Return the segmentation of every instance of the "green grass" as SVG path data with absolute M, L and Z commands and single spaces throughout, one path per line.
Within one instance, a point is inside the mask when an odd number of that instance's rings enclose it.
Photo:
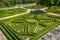
M 0 18 L 3 17 L 9 16 L 17 14 L 20 14 L 26 12 L 27 9 L 18 8 L 14 8 L 14 9 L 2 10 L 0 10 Z

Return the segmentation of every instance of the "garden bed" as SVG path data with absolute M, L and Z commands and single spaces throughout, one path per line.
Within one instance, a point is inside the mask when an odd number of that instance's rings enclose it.
M 26 12 L 27 9 L 18 8 L 14 8 L 14 9 L 2 10 L 0 10 L 0 18 L 3 17 L 9 16 L 17 14 L 20 14 Z
M 36 23 L 38 21 L 34 19 L 30 19 L 28 20 L 27 21 L 27 22 L 32 23 Z
M 51 7 L 49 11 L 49 8 L 47 11 L 57 14 L 60 14 L 60 6 L 53 6 L 55 7 Z

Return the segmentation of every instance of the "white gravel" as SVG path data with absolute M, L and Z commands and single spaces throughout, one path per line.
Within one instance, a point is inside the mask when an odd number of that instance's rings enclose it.
M 49 12 L 47 14 L 56 16 L 60 16 L 60 14 L 57 14 Z
M 8 40 L 1 30 L 0 31 L 0 40 Z

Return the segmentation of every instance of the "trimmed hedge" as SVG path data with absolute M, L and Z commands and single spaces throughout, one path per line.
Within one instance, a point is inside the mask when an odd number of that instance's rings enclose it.
M 1 25 L 1 22 L 0 25 L 3 27 L 0 27 L 3 32 L 7 37 L 9 40 L 13 40 L 13 37 L 12 39 L 11 34 L 10 36 L 8 32 L 7 34 L 7 30 Z
M 8 39 L 9 40 L 13 40 L 13 39 L 9 34 L 8 32 L 7 34 L 7 32 L 3 26 L 0 26 L 0 27 L 2 31 L 6 36 Z
M 7 27 L 4 23 L 1 22 L 1 24 L 7 32 L 9 35 L 10 33 L 10 35 L 13 39 L 14 40 L 20 40 L 14 32 L 9 28 L 8 29 L 8 25 Z
M 12 29 L 9 25 L 7 25 L 2 22 L 12 33 L 16 36 L 16 38 L 20 40 L 20 38 L 18 36 L 16 31 Z

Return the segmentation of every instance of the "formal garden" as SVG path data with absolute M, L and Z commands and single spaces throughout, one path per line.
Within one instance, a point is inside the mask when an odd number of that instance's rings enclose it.
M 51 15 L 47 15 L 47 14 L 40 14 L 40 13 L 39 14 L 35 14 L 33 13 L 33 14 L 30 13 L 30 14 L 24 14 L 25 15 L 17 16 L 18 17 L 10 18 L 10 19 L 2 20 L 1 25 L 3 25 L 3 24 L 6 25 L 6 27 L 8 27 L 9 29 L 6 28 L 8 30 L 11 29 L 14 33 L 17 34 L 18 38 L 20 38 L 21 40 L 26 40 L 28 37 L 30 40 L 34 40 L 34 39 L 36 40 L 39 39 L 43 35 L 52 30 L 53 28 L 57 27 L 60 24 L 60 21 L 59 21 L 60 19 L 56 17 Z M 59 20 L 56 19 L 59 19 Z M 42 32 L 44 32 L 42 33 Z M 58 22 L 59 22 L 59 23 Z M 6 34 L 7 35 L 7 34 Z M 11 35 L 10 35 L 11 36 Z M 9 37 L 9 36 L 8 37 Z
M 60 15 L 60 1 L 58 0 L 58 1 L 54 0 L 52 1 L 52 0 L 46 0 L 44 1 L 44 0 L 39 1 L 39 0 L 36 1 L 36 0 L 32 1 L 32 0 L 27 0 L 27 1 L 26 0 L 21 0 L 19 1 L 19 0 L 16 0 L 14 1 L 14 0 L 12 1 L 12 0 L 9 1 L 5 1 L 4 0 L 0 2 L 0 5 L 1 7 L 0 8 L 2 7 L 3 8 L 5 6 L 5 7 L 12 7 L 12 6 L 20 5 L 20 4 L 29 4 L 29 3 L 36 3 L 36 5 L 33 5 L 33 6 L 27 6 L 27 7 L 23 7 L 23 8 L 13 8 L 14 9 L 0 10 L 0 29 L 3 35 L 4 34 L 4 36 L 5 36 L 6 40 L 40 40 L 40 38 L 55 28 L 54 28 L 57 27 L 58 25 L 60 25 L 60 16 L 55 16 L 55 15 L 48 14 L 49 12 Z M 29 10 L 30 9 L 30 12 L 29 13 L 27 13 L 27 10 Z M 3 37 L 1 40 L 4 39 Z M 46 8 L 46 9 L 43 9 L 43 8 Z M 32 9 L 34 9 L 33 12 Z M 46 12 L 43 11 L 45 10 Z M 42 8 L 43 10 L 41 10 Z M 25 13 L 24 15 L 23 13 Z M 19 14 L 18 16 L 17 14 Z M 1 3 L 1 2 L 3 2 Z M 2 5 L 2 4 L 4 4 Z M 55 5 L 56 4 L 56 5 Z M 19 6 L 20 7 L 20 6 Z M 14 15 L 15 15 L 15 16 Z M 17 15 L 17 16 L 16 15 Z M 13 16 L 14 16 L 14 17 Z M 1 35 L 0 35 L 1 36 Z

